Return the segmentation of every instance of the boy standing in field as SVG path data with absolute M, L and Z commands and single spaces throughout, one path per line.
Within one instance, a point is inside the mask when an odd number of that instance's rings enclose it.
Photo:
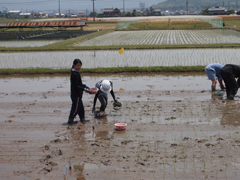
M 233 100 L 236 93 L 237 93 L 240 83 L 240 67 L 237 65 L 231 64 L 227 64 L 222 68 L 220 73 L 223 79 L 226 86 L 227 99 L 232 100 Z M 239 79 L 236 81 L 235 77 Z
M 220 72 L 224 65 L 217 63 L 212 63 L 214 64 L 209 64 L 209 65 L 205 67 L 205 72 L 206 72 L 209 79 L 210 81 L 211 79 L 212 83 L 211 87 L 212 91 L 215 91 L 216 89 L 217 80 L 219 82 L 221 90 L 224 90 L 225 88 L 222 82 L 223 79 L 222 78 Z
M 83 104 L 82 99 L 83 91 L 88 92 L 88 86 L 82 83 L 82 80 L 79 71 L 81 70 L 82 64 L 81 60 L 77 59 L 76 58 L 73 62 L 72 68 L 71 71 L 71 81 L 70 79 L 71 87 L 71 96 L 72 104 L 70 113 L 68 121 L 68 124 L 72 124 L 76 115 L 78 114 L 80 118 L 80 122 L 85 123 L 85 113 Z

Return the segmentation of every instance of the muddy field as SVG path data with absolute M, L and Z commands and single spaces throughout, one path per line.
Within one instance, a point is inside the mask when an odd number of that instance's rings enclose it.
M 107 116 L 100 118 L 95 118 L 91 111 L 94 96 L 85 93 L 83 98 L 86 114 L 87 124 L 77 123 L 71 126 L 66 125 L 71 105 L 69 89 L 69 76 L 30 76 L 26 77 L 16 76 L 9 77 L 1 76 L 0 102 L 0 168 L 1 180 L 9 179 L 14 180 L 34 180 L 57 179 L 76 180 L 137 179 L 184 179 L 239 179 L 240 171 L 240 136 L 239 132 L 240 102 L 237 96 L 234 101 L 225 100 L 225 95 L 219 96 L 209 91 L 211 83 L 203 72 L 198 74 L 174 74 L 104 75 L 113 81 L 116 96 L 123 104 L 122 110 L 117 111 L 113 110 L 111 97 L 106 111 Z M 97 76 L 82 75 L 84 83 L 92 87 L 102 76 Z M 127 127 L 125 131 L 116 131 L 114 126 L 116 122 L 127 122 Z M 74 120 L 78 121 L 78 117 Z

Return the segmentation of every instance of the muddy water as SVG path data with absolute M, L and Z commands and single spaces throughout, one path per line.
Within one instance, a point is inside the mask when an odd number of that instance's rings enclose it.
M 123 103 L 122 109 L 118 111 L 113 110 L 111 97 L 109 97 L 108 106 L 106 110 L 107 115 L 102 118 L 95 118 L 92 112 L 92 103 L 94 96 L 85 93 L 83 98 L 87 123 L 83 125 L 79 123 L 72 126 L 66 124 L 71 105 L 69 90 L 69 76 L 0 76 L 1 85 L 0 94 L 0 168 L 0 173 L 3 174 L 2 179 L 89 179 L 122 179 L 124 174 L 124 179 L 199 179 L 209 177 L 216 179 L 237 179 L 240 174 L 239 137 L 240 115 L 239 109 L 240 105 L 238 96 L 234 101 L 225 100 L 225 94 L 218 96 L 210 91 L 211 83 L 204 73 L 190 74 L 186 73 L 178 74 L 173 73 L 161 74 L 126 74 L 97 76 L 82 74 L 83 82 L 92 87 L 100 79 L 107 77 L 113 81 L 115 94 L 119 101 Z M 125 131 L 116 131 L 114 126 L 115 122 L 126 122 L 127 126 Z M 69 160 L 73 166 L 69 170 Z M 78 122 L 78 116 L 74 121 Z M 97 107 L 101 106 L 98 101 Z
M 82 75 L 83 84 L 84 83 L 91 87 L 94 87 L 96 82 L 101 79 L 106 78 L 113 81 L 114 85 L 114 91 L 118 91 L 121 89 L 125 89 L 125 91 L 134 91 L 159 90 L 195 90 L 200 91 L 209 89 L 210 85 L 209 86 L 210 81 L 207 81 L 207 76 L 203 73 L 194 74 L 184 73 L 178 74 L 174 73 L 164 74 L 147 74 L 149 75 L 141 74 L 134 75 L 132 74 L 107 75 L 102 76 Z M 1 93 L 6 93 L 10 94 L 18 92 L 19 93 L 33 93 L 53 91 L 56 92 L 69 92 L 70 88 L 70 80 L 69 76 L 40 76 L 42 75 L 36 76 L 28 75 L 30 76 L 0 76 L 1 89 Z M 23 99 L 28 101 L 28 96 Z M 4 97 L 1 98 L 4 99 Z

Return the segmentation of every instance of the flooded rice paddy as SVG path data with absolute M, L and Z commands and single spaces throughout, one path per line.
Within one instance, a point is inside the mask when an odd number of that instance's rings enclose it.
M 0 41 L 0 47 L 37 47 L 44 46 L 58 42 L 59 42 L 59 40 L 43 41 L 31 41 L 33 40 L 28 41 L 20 40 L 21 41 L 17 40 L 19 41 Z
M 235 31 L 231 30 L 147 30 L 145 31 L 117 31 L 110 33 L 82 42 L 74 45 L 77 46 L 101 46 L 134 45 L 177 45 L 198 44 L 218 44 L 235 43 L 239 43 L 240 39 L 240 32 Z
M 196 66 L 200 65 L 204 66 L 212 63 L 216 63 L 226 64 L 230 63 L 235 64 L 239 64 L 239 57 L 240 49 L 175 49 L 173 50 L 126 50 L 121 56 L 116 49 L 116 51 L 76 51 L 54 52 L 33 52 L 11 53 L 0 53 L 1 59 L 0 64 L 0 68 L 34 68 L 38 67 L 47 68 L 69 68 L 69 66 L 76 57 L 82 60 L 84 68 L 114 67 L 126 67 L 124 66 L 132 67 L 136 66 L 140 67 L 159 66 Z
M 76 179 L 89 180 L 96 179 L 100 180 L 107 179 L 215 179 L 238 179 L 240 172 L 240 158 L 239 154 L 240 138 L 239 132 L 240 102 L 239 96 L 232 101 L 225 99 L 225 93 L 221 96 L 216 96 L 215 92 L 210 92 L 211 84 L 204 73 L 196 73 L 192 74 L 186 73 L 153 73 L 149 74 L 108 74 L 97 76 L 82 74 L 83 82 L 92 88 L 99 79 L 107 78 L 113 81 L 113 87 L 116 97 L 123 105 L 122 109 L 118 111 L 112 109 L 112 97 L 109 97 L 108 106 L 106 110 L 107 115 L 102 118 L 95 118 L 91 111 L 94 95 L 84 93 L 83 98 L 87 124 L 78 123 L 71 126 L 66 125 L 71 105 L 69 76 L 0 76 L 1 89 L 0 94 L 0 110 L 1 116 L 0 125 L 0 165 L 1 179 Z M 127 127 L 125 131 L 116 131 L 114 126 L 116 122 L 127 122 Z M 98 101 L 97 107 L 101 106 Z M 78 122 L 78 117 L 74 120 Z

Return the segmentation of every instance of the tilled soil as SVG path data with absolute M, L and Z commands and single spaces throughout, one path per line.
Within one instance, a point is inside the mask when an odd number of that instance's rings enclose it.
M 240 147 L 239 122 L 240 112 L 238 108 L 240 106 L 238 97 L 233 101 L 220 97 L 209 91 L 193 90 L 170 90 L 153 89 L 155 90 L 115 91 L 116 96 L 123 105 L 122 109 L 117 111 L 113 110 L 111 96 L 106 111 L 107 115 L 96 119 L 91 111 L 93 95 L 84 94 L 84 103 L 87 123 L 83 125 L 76 116 L 74 125 L 68 126 L 66 122 L 71 104 L 68 92 L 51 91 L 43 92 L 20 92 L 16 91 L 8 93 L 4 92 L 0 94 L 1 98 L 0 109 L 1 116 L 0 123 L 0 167 L 1 179 L 35 179 L 78 179 L 82 180 L 87 179 L 173 179 L 239 179 L 240 171 Z M 116 131 L 114 125 L 117 121 L 128 123 L 125 131 Z M 24 99 L 13 102 L 13 98 Z M 8 95 L 11 102 L 6 101 Z

